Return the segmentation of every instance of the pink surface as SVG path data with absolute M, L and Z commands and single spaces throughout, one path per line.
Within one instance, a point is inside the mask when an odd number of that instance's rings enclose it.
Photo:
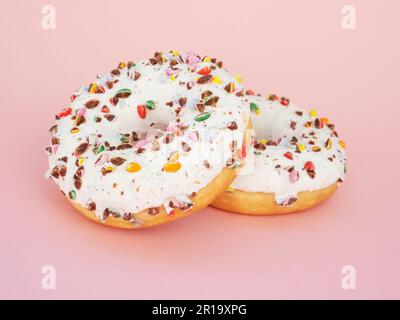
M 357 29 L 352 31 L 341 29 L 343 1 L 287 1 L 245 1 L 241 6 L 234 6 L 234 1 L 170 1 L 157 5 L 151 1 L 64 1 L 9 1 L 0 2 L 1 71 L 1 129 L 2 141 L 0 181 L 3 217 L 0 228 L 0 298 L 246 298 L 400 298 L 400 213 L 398 207 L 399 155 L 399 57 L 400 5 L 398 1 L 350 1 L 357 11 Z M 48 129 L 53 122 L 53 115 L 68 103 L 70 94 L 81 84 L 88 84 L 97 74 L 109 71 L 121 60 L 138 60 L 151 55 L 155 50 L 191 50 L 222 58 L 230 71 L 241 73 L 247 85 L 260 92 L 273 92 L 291 97 L 294 102 L 307 108 L 314 108 L 334 121 L 341 135 L 348 143 L 348 180 L 331 200 L 307 213 L 276 217 L 254 217 L 235 215 L 210 208 L 173 224 L 148 230 L 128 231 L 107 228 L 84 219 L 72 209 L 52 182 L 43 178 L 48 163 L 44 150 L 49 138 Z M 41 7 L 49 3 L 55 6 L 57 15 L 57 30 L 42 30 Z M 341 267 L 347 264 L 353 265 L 357 272 L 357 290 L 344 290 L 341 286 Z M 57 290 L 43 290 L 41 268 L 49 264 L 55 266 L 57 274 Z

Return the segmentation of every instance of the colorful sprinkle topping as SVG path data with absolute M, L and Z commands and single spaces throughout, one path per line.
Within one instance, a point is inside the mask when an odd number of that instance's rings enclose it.
M 242 80 L 239 75 L 234 77 L 222 69 L 222 62 L 210 57 L 202 58 L 195 53 L 181 54 L 175 50 L 165 54 L 156 52 L 152 57 L 139 62 L 137 66 L 132 62 L 121 62 L 107 75 L 98 77 L 92 84 L 78 88 L 71 97 L 71 103 L 59 113 L 55 112 L 56 124 L 50 131 L 52 135 L 50 143 L 45 149 L 51 159 L 48 174 L 60 187 L 63 193 L 71 199 L 77 198 L 79 204 L 91 211 L 100 219 L 119 217 L 135 225 L 147 224 L 134 214 L 144 210 L 152 214 L 161 213 L 159 205 L 151 203 L 154 197 L 171 198 L 171 209 L 185 210 L 193 206 L 188 199 L 194 197 L 195 192 L 186 187 L 186 180 L 189 185 L 205 183 L 203 176 L 190 172 L 190 168 L 199 168 L 190 160 L 200 152 L 192 144 L 200 139 L 199 131 L 193 131 L 199 126 L 203 127 L 211 122 L 197 124 L 213 117 L 210 121 L 219 121 L 216 125 L 220 131 L 241 129 L 249 112 L 244 103 L 245 98 L 236 99 L 244 96 L 241 86 Z M 174 181 L 177 175 L 167 174 L 176 172 L 182 175 L 181 185 L 175 189 L 176 195 L 166 195 L 170 190 L 160 190 L 157 179 L 148 179 L 157 175 Z M 235 158 L 244 158 L 247 152 L 245 142 L 240 149 L 238 137 L 230 150 Z M 164 144 L 177 142 L 179 152 L 171 153 L 167 159 L 162 151 L 169 148 Z M 162 116 L 146 122 L 158 109 L 172 115 L 166 119 Z M 133 199 L 129 202 L 120 202 L 126 208 L 121 208 L 115 204 L 119 199 Z M 220 142 L 213 139 L 209 140 L 216 147 L 212 150 L 219 150 Z M 92 187 L 98 188 L 99 193 L 94 194 L 88 190 Z M 228 104 L 222 111 L 218 106 L 221 102 Z M 234 167 L 239 163 L 232 160 L 227 165 Z M 152 160 L 161 158 L 165 161 L 160 163 Z M 170 126 L 165 122 L 172 120 L 175 124 Z M 125 120 L 133 123 L 129 126 L 125 126 Z M 124 119 L 130 113 L 133 119 Z M 157 194 L 147 190 L 162 191 Z M 242 96 L 234 93 L 241 90 Z M 152 189 L 146 189 L 148 182 Z M 236 103 L 235 108 L 228 102 Z M 211 169 L 208 175 L 215 174 Z M 128 175 L 140 171 L 137 175 Z M 209 163 L 208 168 L 215 168 Z M 145 168 L 144 159 L 147 163 Z
M 299 177 L 299 175 L 298 171 L 297 171 L 293 169 L 291 172 L 290 170 L 289 177 L 290 182 L 294 183 L 298 181 Z
M 307 161 L 304 165 L 304 169 L 307 171 L 314 171 L 315 169 L 314 163 L 310 161 Z
M 76 191 L 75 190 L 71 190 L 68 194 L 68 195 L 71 200 L 75 200 L 76 198 Z
M 211 113 L 209 112 L 205 112 L 203 113 L 202 113 L 196 116 L 194 120 L 197 122 L 202 122 L 208 119 L 209 117 L 210 119 Z
M 317 116 L 317 111 L 314 109 L 313 109 L 309 111 L 309 115 L 314 118 L 318 117 Z
M 205 75 L 199 78 L 197 81 L 198 84 L 205 84 L 211 81 L 213 77 L 211 74 L 207 74 L 209 75 Z
M 233 82 L 231 82 L 227 84 L 224 88 L 225 91 L 229 93 L 233 93 L 235 90 L 235 86 Z
M 127 88 L 123 88 L 116 92 L 115 97 L 119 99 L 123 99 L 127 98 L 131 95 L 132 91 L 131 90 Z
M 257 110 L 260 110 L 258 105 L 256 103 L 252 102 L 250 104 L 250 110 L 253 112 L 257 112 Z
M 97 84 L 95 83 L 91 83 L 89 86 L 88 92 L 93 94 L 96 93 L 97 89 Z
M 155 104 L 153 100 L 148 100 L 147 102 L 146 100 L 146 105 L 147 109 L 152 110 L 156 109 L 155 108 Z
M 234 77 L 239 84 L 242 84 L 243 82 L 242 77 L 238 74 L 237 73 Z
M 290 100 L 284 97 L 282 97 L 280 103 L 284 106 L 288 106 L 290 104 Z
M 172 173 L 176 172 L 181 168 L 181 164 L 178 162 L 169 162 L 165 164 L 163 168 L 165 172 Z
M 137 108 L 137 112 L 140 118 L 145 119 L 146 117 L 146 106 L 142 105 L 138 105 Z
M 62 118 L 67 116 L 71 114 L 72 113 L 72 109 L 69 107 L 68 107 L 64 109 L 58 114 L 59 119 L 60 118 Z
M 212 81 L 214 83 L 219 85 L 222 84 L 222 80 L 219 76 L 215 76 Z
M 91 100 L 87 101 L 85 105 L 87 107 L 85 108 L 91 109 L 95 108 L 99 105 L 100 101 L 98 100 Z
M 212 72 L 211 68 L 207 67 L 204 67 L 198 71 L 198 74 L 203 75 L 207 75 Z
M 288 158 L 289 160 L 293 160 L 293 154 L 290 152 L 286 152 L 284 155 L 284 157 Z
M 98 154 L 99 154 L 105 150 L 105 146 L 104 145 L 100 145 L 97 149 L 95 153 Z
M 134 162 L 130 162 L 125 169 L 128 172 L 133 173 L 137 172 L 141 170 L 141 166 L 138 163 Z
M 297 148 L 300 153 L 301 152 L 306 150 L 306 146 L 304 144 L 300 143 L 297 145 Z

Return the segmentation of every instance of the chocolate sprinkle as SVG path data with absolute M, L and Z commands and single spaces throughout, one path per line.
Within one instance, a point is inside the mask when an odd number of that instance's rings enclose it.
M 120 157 L 114 157 L 110 159 L 110 162 L 115 165 L 118 166 L 122 165 L 125 161 L 125 159 Z
M 76 157 L 77 157 L 83 154 L 88 148 L 89 144 L 87 143 L 83 143 L 81 144 L 76 148 L 74 153 Z
M 124 150 L 128 149 L 133 148 L 133 145 L 132 144 L 124 143 L 125 144 L 121 144 L 116 147 L 117 150 Z
M 98 100 L 88 100 L 90 101 L 86 102 L 85 106 L 87 107 L 85 108 L 91 109 L 95 108 L 99 105 L 100 101 Z
M 238 126 L 236 122 L 234 121 L 232 121 L 227 127 L 228 129 L 233 130 L 237 130 L 238 128 Z
M 205 75 L 199 78 L 197 81 L 198 84 L 205 84 L 209 82 L 210 82 L 213 77 L 211 74 L 207 74 L 209 75 Z

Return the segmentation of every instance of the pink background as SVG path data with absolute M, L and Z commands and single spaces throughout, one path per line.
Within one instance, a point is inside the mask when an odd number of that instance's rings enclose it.
M 1 179 L 2 220 L 0 230 L 0 298 L 141 298 L 145 299 L 166 298 L 336 298 L 400 298 L 400 213 L 398 207 L 400 105 L 395 102 L 400 90 L 399 1 L 336 1 L 304 0 L 244 1 L 239 7 L 232 1 L 165 1 L 157 5 L 155 1 L 39 1 L 7 0 L 0 3 L 1 72 Z M 261 92 L 286 95 L 299 105 L 316 110 L 334 120 L 341 135 L 348 143 L 348 180 L 330 201 L 306 213 L 276 217 L 254 217 L 235 215 L 210 208 L 173 224 L 148 230 L 126 231 L 102 227 L 83 218 L 73 210 L 52 182 L 43 178 L 48 163 L 44 149 L 49 139 L 48 129 L 53 121 L 53 115 L 68 103 L 70 94 L 81 84 L 88 84 L 97 74 L 109 71 L 121 60 L 148 58 L 155 50 L 189 50 L 222 58 L 230 71 L 241 73 L 249 87 Z M 341 9 L 344 4 L 353 4 L 357 10 L 357 30 L 348 32 L 341 28 Z M 48 3 L 54 4 L 57 14 L 57 30 L 41 29 L 41 6 Z M 41 287 L 41 267 L 47 264 L 55 265 L 57 272 L 57 289 L 45 291 Z M 341 289 L 341 266 L 352 264 L 357 269 L 357 290 Z

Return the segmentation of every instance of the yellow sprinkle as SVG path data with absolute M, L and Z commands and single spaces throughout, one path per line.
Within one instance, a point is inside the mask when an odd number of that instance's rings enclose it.
M 214 76 L 212 82 L 216 83 L 217 84 L 222 84 L 222 81 L 220 77 L 218 76 Z
M 226 190 L 226 192 L 230 192 L 230 193 L 234 192 L 235 189 L 233 187 L 229 186 Z
M 325 146 L 327 150 L 330 150 L 332 147 L 332 141 L 329 137 L 328 140 L 326 142 Z
M 174 56 L 179 56 L 179 52 L 177 50 L 173 50 L 172 53 Z
M 346 142 L 344 140 L 340 140 L 339 143 L 339 144 L 344 150 L 346 147 Z
M 317 116 L 317 111 L 314 109 L 313 109 L 309 111 L 309 115 L 312 117 L 316 118 Z
M 110 172 L 114 171 L 114 167 L 110 166 L 106 166 L 105 169 L 106 171 Z
M 178 162 L 169 162 L 165 164 L 163 168 L 164 168 L 164 171 L 171 173 L 176 172 L 181 168 L 181 164 Z
M 73 134 L 78 133 L 80 131 L 79 128 L 75 127 L 73 128 L 69 131 Z
M 238 74 L 237 73 L 234 77 L 239 84 L 242 84 L 243 82 L 242 77 Z
M 196 184 L 200 184 L 200 180 L 196 180 L 198 179 L 194 180 L 195 185 Z
M 172 163 L 178 162 L 176 161 L 178 160 L 180 155 L 179 152 L 177 152 L 173 153 L 170 157 L 169 162 Z
M 261 109 L 259 108 L 258 107 L 255 111 L 255 112 L 256 115 L 260 115 L 261 113 Z
M 120 62 L 118 66 L 119 69 L 122 69 L 126 67 L 126 63 L 122 62 Z
M 211 57 L 207 57 L 209 56 L 205 57 L 204 56 L 203 62 L 211 62 Z
M 301 152 L 305 150 L 306 150 L 306 149 L 305 145 L 300 143 L 301 144 L 297 144 L 299 145 L 297 146 L 299 151 Z
M 321 120 L 324 124 L 328 124 L 329 123 L 329 119 L 325 117 L 321 118 Z
M 82 166 L 84 164 L 85 160 L 85 158 L 84 157 L 80 157 L 79 156 L 78 161 L 79 166 Z
M 91 83 L 89 86 L 89 93 L 96 93 L 97 89 L 97 84 L 95 83 Z
M 176 77 L 175 79 L 175 75 L 171 75 L 170 78 L 172 81 L 175 81 Z
M 163 63 L 165 63 L 167 60 L 163 55 L 162 58 Z
M 260 139 L 259 142 L 265 144 L 269 141 L 266 139 Z
M 124 169 L 128 172 L 133 173 L 137 172 L 141 170 L 141 166 L 138 163 L 134 162 L 130 162 L 126 168 Z

